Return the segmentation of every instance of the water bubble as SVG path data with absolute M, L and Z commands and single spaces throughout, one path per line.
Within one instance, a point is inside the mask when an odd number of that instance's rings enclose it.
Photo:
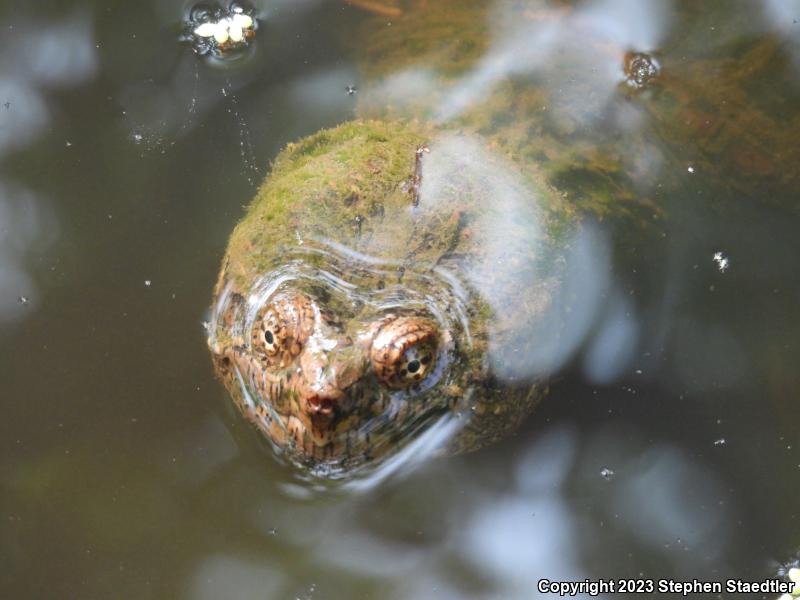
M 612 469 L 605 467 L 601 469 L 600 473 L 601 477 L 607 481 L 609 481 L 614 477 L 615 473 Z
M 212 20 L 214 17 L 214 8 L 207 4 L 201 3 L 196 5 L 190 10 L 189 17 L 190 21 L 197 23 L 200 23 Z
M 23 305 L 27 305 L 29 302 L 29 298 L 23 295 L 20 295 L 18 298 L 18 302 Z
M 358 90 L 356 86 L 352 85 L 348 85 L 345 89 L 347 95 L 351 96 L 356 94 Z

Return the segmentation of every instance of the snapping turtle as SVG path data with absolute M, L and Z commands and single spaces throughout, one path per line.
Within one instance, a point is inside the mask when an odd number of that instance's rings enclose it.
M 694 97 L 716 98 L 715 91 L 697 87 L 709 79 L 703 69 L 684 82 L 640 49 L 609 44 L 592 7 L 573 9 L 557 2 L 554 11 L 534 0 L 509 2 L 408 0 L 391 4 L 397 12 L 387 28 L 385 15 L 366 22 L 359 46 L 369 50 L 362 66 L 357 119 L 290 144 L 279 156 L 245 216 L 232 234 L 217 284 L 209 340 L 217 372 L 242 412 L 290 459 L 331 477 L 379 462 L 418 440 L 425 448 L 462 452 L 490 443 L 512 430 L 545 394 L 549 375 L 564 361 L 571 323 L 583 318 L 570 305 L 591 293 L 564 283 L 601 270 L 587 251 L 581 215 L 622 217 L 641 231 L 664 213 L 655 199 L 666 185 L 662 174 L 684 161 L 663 148 L 690 149 L 695 161 L 716 150 L 702 131 L 685 131 L 681 111 L 692 110 Z M 742 87 L 722 76 L 712 84 Z M 764 135 L 779 136 L 780 127 L 770 126 Z M 722 130 L 739 131 L 729 119 Z
M 209 341 L 217 371 L 240 409 L 290 459 L 330 475 L 383 459 L 434 426 L 441 435 L 433 444 L 452 451 L 472 449 L 502 437 L 530 412 L 547 389 L 545 359 L 534 367 L 524 359 L 543 338 L 556 339 L 559 331 L 558 294 L 568 225 L 558 196 L 530 169 L 523 171 L 485 149 L 482 141 L 468 134 L 442 132 L 418 123 L 357 120 L 318 133 L 288 147 L 279 156 L 246 215 L 233 232 L 216 289 Z

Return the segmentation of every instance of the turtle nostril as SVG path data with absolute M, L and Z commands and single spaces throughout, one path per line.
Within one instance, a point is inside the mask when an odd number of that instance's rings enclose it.
M 307 401 L 310 408 L 313 413 L 331 414 L 334 409 L 335 402 L 333 398 L 328 397 L 317 394 L 315 394 L 308 397 Z

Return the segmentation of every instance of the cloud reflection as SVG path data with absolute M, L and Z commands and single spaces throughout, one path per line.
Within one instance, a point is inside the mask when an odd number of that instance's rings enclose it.
M 614 571 L 620 567 L 591 549 L 615 546 L 617 556 L 627 544 L 632 548 L 644 543 L 660 573 L 671 573 L 677 577 L 703 576 L 697 559 L 723 566 L 728 551 L 730 512 L 718 502 L 724 490 L 721 483 L 706 466 L 669 444 L 648 445 L 625 431 L 604 430 L 587 442 L 581 440 L 576 431 L 568 427 L 556 427 L 532 444 L 515 467 L 516 488 L 491 501 L 483 501 L 464 527 L 463 538 L 456 544 L 476 569 L 490 575 L 497 591 L 489 597 L 516 598 L 535 598 L 534 587 L 539 578 L 571 580 L 622 575 Z M 612 462 L 617 474 L 610 483 L 599 475 L 602 461 Z
M 22 38 L 14 54 L 17 59 L 13 64 L 14 70 L 31 85 L 57 87 L 64 87 L 77 85 L 91 78 L 97 70 L 98 64 L 90 15 L 82 14 L 72 16 L 63 21 L 43 26 L 39 23 L 32 25 Z
M 465 135 L 444 134 L 433 141 L 430 155 L 426 157 L 420 197 L 420 210 L 424 219 L 426 210 L 440 211 L 440 203 L 452 202 L 453 190 L 486 198 L 486 210 L 475 214 L 469 225 L 476 255 L 466 270 L 467 283 L 493 311 L 489 328 L 489 362 L 493 373 L 502 381 L 529 380 L 554 374 L 572 357 L 584 340 L 593 323 L 610 278 L 610 258 L 607 239 L 589 224 L 577 227 L 554 246 L 549 218 L 541 206 L 547 204 L 549 191 L 529 180 L 476 139 Z
M 465 526 L 461 547 L 474 568 L 491 576 L 498 593 L 490 597 L 518 599 L 537 597 L 535 585 L 540 578 L 569 581 L 582 581 L 587 575 L 581 567 L 578 550 L 581 546 L 580 540 L 590 533 L 581 529 L 579 520 L 563 497 L 565 484 L 572 468 L 578 440 L 575 432 L 564 427 L 552 430 L 528 449 L 515 468 L 516 490 L 492 502 L 483 503 Z
M 0 69 L 0 157 L 26 147 L 40 136 L 48 124 L 49 113 L 42 88 L 61 88 L 79 85 L 93 76 L 98 67 L 90 14 L 80 13 L 49 23 L 43 19 L 35 22 L 19 20 L 3 41 L 6 56 L 15 58 L 3 63 Z M 27 314 L 39 301 L 36 285 L 25 266 L 26 258 L 33 248 L 44 248 L 55 238 L 57 226 L 54 217 L 32 192 L 15 184 L 0 181 L 0 291 L 0 322 L 15 320 Z
M 8 103 L 0 108 L 0 122 L 3 126 L 0 132 L 0 158 L 12 151 L 24 148 L 40 135 L 46 125 L 49 115 L 43 98 L 39 92 L 25 81 L 21 81 L 11 76 L 0 75 L 0 104 Z
M 707 559 L 718 560 L 725 549 L 725 537 L 723 529 L 726 513 L 717 505 L 721 490 L 713 475 L 678 449 L 665 446 L 656 446 L 645 451 L 632 467 L 629 477 L 616 481 L 613 497 L 613 510 L 632 534 L 658 551 L 674 543 L 679 550 L 686 546 Z M 690 570 L 693 559 L 689 558 L 683 568 Z
M 612 382 L 626 370 L 633 356 L 638 341 L 639 327 L 638 320 L 631 302 L 618 291 L 614 291 L 605 315 L 600 324 L 599 330 L 595 335 L 583 358 L 584 373 L 592 381 L 599 384 L 607 384 Z
M 586 103 L 601 107 L 609 101 L 622 77 L 622 52 L 631 48 L 646 50 L 656 48 L 670 27 L 671 3 L 652 0 L 602 0 L 585 4 L 558 17 L 554 10 L 542 19 L 525 19 L 518 14 L 519 8 L 510 8 L 504 3 L 497 3 L 495 21 L 499 24 L 492 47 L 475 68 L 457 84 L 444 100 L 438 112 L 438 120 L 446 122 L 488 98 L 498 84 L 513 76 L 546 71 L 557 79 L 550 84 L 555 88 L 561 78 L 565 84 L 577 74 L 574 70 L 559 75 L 559 70 L 550 68 L 554 63 L 575 61 L 581 65 L 580 74 L 592 80 L 591 96 L 582 95 L 581 102 L 563 103 L 560 108 L 573 107 L 572 116 L 584 121 L 589 112 L 585 109 Z M 515 23 L 509 32 L 509 23 Z
M 269 598 L 278 597 L 278 592 L 284 584 L 284 576 L 276 569 L 263 562 L 236 556 L 219 554 L 208 557 L 196 566 L 192 581 L 189 585 L 188 596 L 191 600 L 217 600 L 221 598 Z
M 798 21 L 800 23 L 800 5 L 794 0 L 765 0 L 761 5 L 765 15 L 771 26 L 775 30 L 785 39 L 787 48 L 791 54 L 792 58 L 792 62 L 796 73 L 800 70 L 800 39 L 797 34 Z
M 7 37 L 4 45 L 15 44 L 13 49 L 5 48 L 5 56 L 14 56 L 14 61 L 5 61 L 0 69 L 0 103 L 9 103 L 0 108 L 0 157 L 9 152 L 25 147 L 43 131 L 49 118 L 46 103 L 39 88 L 69 87 L 81 84 L 93 76 L 97 69 L 97 59 L 89 15 L 82 14 L 69 17 L 61 21 L 50 23 L 39 21 L 35 23 L 22 21 L 15 24 L 12 34 Z
M 40 300 L 36 284 L 26 270 L 26 258 L 33 249 L 43 249 L 53 242 L 57 234 L 57 224 L 55 218 L 44 203 L 31 191 L 17 184 L 0 181 L 0 291 L 0 323 L 21 318 L 34 308 Z M 20 301 L 20 297 L 27 298 L 24 304 Z

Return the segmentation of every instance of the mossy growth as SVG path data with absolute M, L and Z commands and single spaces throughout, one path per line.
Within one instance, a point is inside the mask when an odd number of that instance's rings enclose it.
M 433 266 L 454 252 L 477 256 L 485 251 L 480 245 L 498 236 L 526 238 L 525 226 L 506 213 L 508 206 L 491 195 L 499 179 L 514 188 L 521 202 L 531 209 L 524 214 L 536 215 L 537 226 L 545 235 L 541 241 L 554 252 L 581 218 L 577 212 L 547 184 L 534 166 L 510 160 L 482 138 L 467 133 L 462 142 L 481 155 L 460 163 L 458 140 L 453 147 L 452 133 L 413 121 L 355 120 L 316 133 L 286 147 L 275 160 L 273 167 L 231 237 L 225 261 L 225 276 L 240 290 L 247 290 L 260 275 L 271 270 L 284 258 L 281 253 L 313 240 L 335 242 L 356 253 L 390 261 Z M 434 200 L 414 211 L 414 177 L 430 182 L 433 172 L 418 168 L 417 153 L 428 144 L 432 144 L 431 159 L 422 157 L 423 164 L 438 159 L 436 175 L 440 184 Z M 437 149 L 437 142 L 451 138 L 450 147 L 443 156 Z M 491 230 L 501 226 L 505 232 Z
M 404 237 L 397 220 L 398 236 L 382 236 L 380 248 L 375 242 L 368 248 L 372 239 L 368 234 L 372 222 L 379 216 L 385 228 L 393 225 L 386 215 L 409 205 L 409 192 L 403 188 L 413 178 L 416 150 L 430 136 L 426 128 L 415 123 L 355 120 L 314 134 L 288 146 L 281 152 L 242 220 L 232 234 L 226 259 L 230 267 L 229 275 L 246 289 L 253 275 L 266 270 L 278 247 L 296 244 L 309 237 L 320 236 L 341 243 L 357 242 L 361 247 L 352 249 L 372 252 L 377 256 L 391 254 L 393 244 L 399 244 Z

